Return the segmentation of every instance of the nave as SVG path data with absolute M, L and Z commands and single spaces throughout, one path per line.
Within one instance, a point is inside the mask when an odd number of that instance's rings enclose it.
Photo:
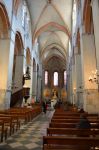
M 50 120 L 53 114 L 53 111 L 48 111 L 46 114 L 42 113 L 38 116 L 35 118 L 30 122 L 26 124 L 21 126 L 20 130 L 16 133 L 8 138 L 6 141 L 6 142 L 1 143 L 0 146 L 0 150 L 41 150 L 42 148 L 42 139 L 43 135 L 46 135 L 46 128 L 48 127 L 49 123 Z

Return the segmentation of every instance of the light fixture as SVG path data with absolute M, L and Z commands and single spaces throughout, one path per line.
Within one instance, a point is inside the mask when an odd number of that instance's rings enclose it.
M 96 71 L 92 71 L 92 75 L 89 76 L 89 81 L 94 83 L 94 82 L 98 84 L 99 84 L 98 81 L 98 77 L 99 75 L 97 69 Z
M 98 70 L 94 70 L 96 71 L 92 71 L 92 75 L 90 75 L 88 80 L 90 81 L 88 82 L 95 83 L 98 85 L 98 92 L 99 90 L 99 81 L 98 77 L 99 79 L 99 74 Z

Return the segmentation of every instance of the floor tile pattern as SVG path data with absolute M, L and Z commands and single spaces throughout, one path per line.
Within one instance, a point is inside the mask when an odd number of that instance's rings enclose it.
M 38 116 L 32 120 L 32 121 L 25 125 L 22 125 L 20 130 L 16 133 L 13 135 L 9 137 L 8 138 L 5 142 L 1 143 L 0 144 L 0 150 L 42 150 L 42 143 L 43 135 L 46 135 L 46 129 L 49 125 L 49 122 L 53 114 L 53 111 L 48 111 L 46 114 L 42 113 Z

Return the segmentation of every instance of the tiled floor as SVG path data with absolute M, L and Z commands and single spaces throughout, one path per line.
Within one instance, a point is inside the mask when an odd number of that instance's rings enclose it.
M 42 150 L 42 141 L 43 135 L 46 135 L 46 128 L 48 127 L 49 123 L 50 120 L 53 114 L 53 111 L 49 111 L 45 114 L 41 114 L 37 117 L 31 122 L 30 122 L 26 125 L 21 126 L 21 127 L 20 131 L 19 131 L 12 136 L 7 139 L 6 142 L 1 143 L 0 146 L 0 150 Z

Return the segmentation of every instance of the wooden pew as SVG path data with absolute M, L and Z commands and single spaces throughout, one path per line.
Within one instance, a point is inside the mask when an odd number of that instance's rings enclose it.
M 34 108 L 30 108 L 22 107 L 24 108 L 20 107 L 12 108 L 7 111 L 7 113 L 12 114 L 14 114 L 15 116 L 15 114 L 20 117 L 21 120 L 24 120 L 25 124 L 26 123 L 30 121 L 39 114 L 42 112 L 40 111 L 42 111 L 40 106 L 35 106 Z
M 0 112 L 0 116 L 1 118 L 4 117 L 10 117 L 12 119 L 12 123 L 15 124 L 16 130 L 16 132 L 19 128 L 20 130 L 20 121 L 18 116 L 13 114 L 9 114 L 3 113 L 1 114 Z
M 74 137 L 58 136 L 44 136 L 43 139 L 43 150 L 58 150 L 56 149 L 63 150 L 61 149 L 66 150 L 72 149 L 75 150 L 73 149 L 78 150 L 88 150 L 90 147 L 94 147 L 99 146 L 99 138 L 93 137 L 95 138 L 89 137 Z
M 47 135 L 53 136 L 54 135 L 67 135 L 80 136 L 91 136 L 95 137 L 95 136 L 99 135 L 99 129 L 83 129 L 69 128 L 47 128 Z
M 76 123 L 51 123 L 50 122 L 49 127 L 56 128 L 76 128 Z M 99 124 L 97 123 L 91 123 L 91 128 L 94 128 L 99 129 Z
M 76 112 L 78 113 L 74 112 L 70 112 L 66 111 L 68 112 L 61 112 L 57 113 L 59 112 L 54 112 L 53 116 L 80 116 L 81 114 L 85 114 L 87 116 L 97 116 L 98 118 L 98 114 L 88 113 L 84 112 L 86 113 L 80 113 Z
M 75 119 L 53 119 L 52 117 L 51 122 L 54 123 L 75 123 L 79 122 L 79 118 Z M 98 120 L 94 118 L 89 118 L 88 121 L 89 119 L 90 123 L 99 123 L 99 120 Z
M 10 134 L 14 133 L 14 124 L 11 117 L 1 116 L 0 117 L 0 121 L 3 121 L 4 122 L 4 126 L 9 128 L 10 132 L 9 134 L 12 135 Z
M 70 116 L 66 115 L 68 116 L 52 116 L 52 119 L 79 119 L 81 117 L 79 116 Z M 99 120 L 99 118 L 96 116 L 87 116 L 88 119 L 95 119 Z
M 2 120 L 0 120 L 0 130 L 1 138 L 1 142 L 3 142 L 3 141 L 4 136 L 6 141 L 7 138 L 7 134 L 8 128 L 4 126 L 4 121 Z

